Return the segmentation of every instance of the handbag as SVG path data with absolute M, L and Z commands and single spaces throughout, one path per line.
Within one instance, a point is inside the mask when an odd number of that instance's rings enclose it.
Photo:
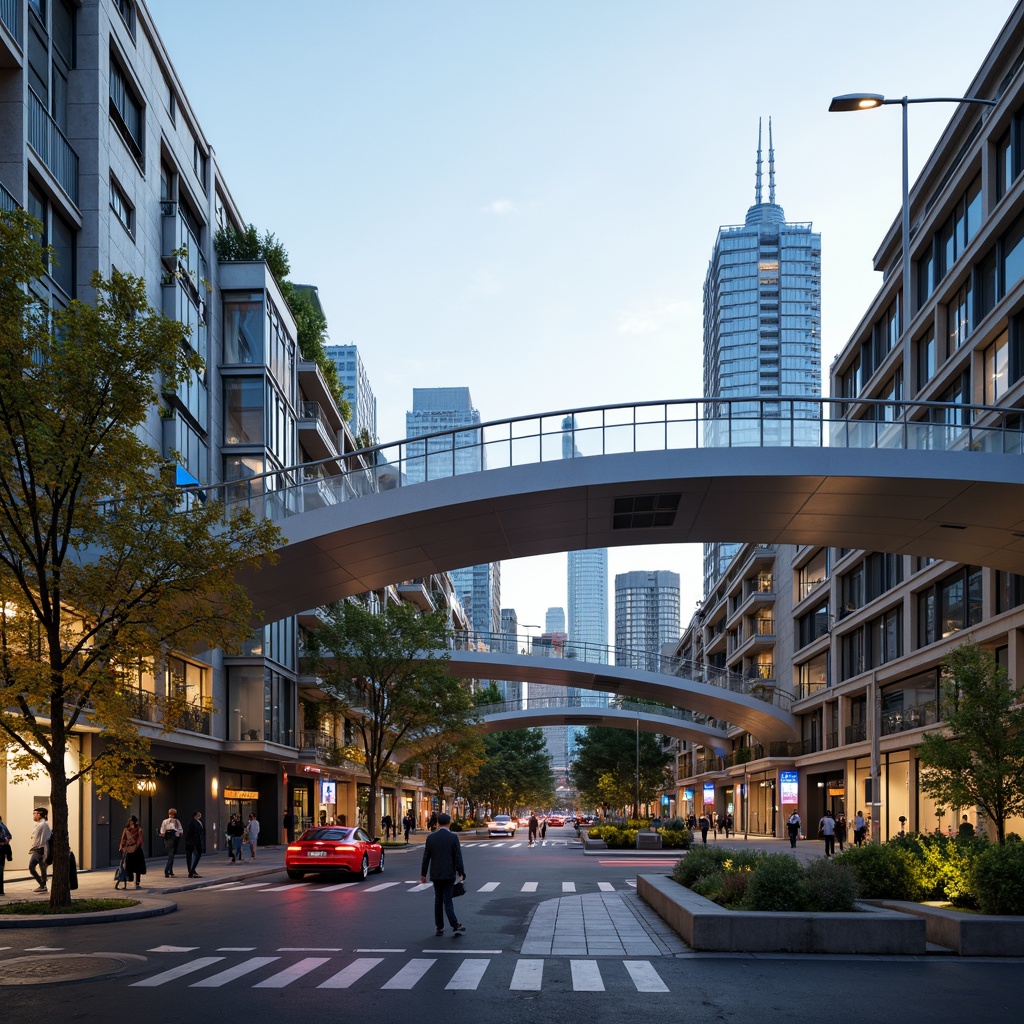
M 4 856 L 7 861 L 13 861 L 13 855 L 11 845 L 9 841 L 4 845 Z
M 128 875 L 124 858 L 122 858 L 121 862 L 115 869 L 114 875 L 115 881 L 115 891 L 122 882 L 127 890 Z
M 453 897 L 457 897 L 465 895 L 466 891 L 464 883 L 461 881 L 455 881 L 452 892 Z

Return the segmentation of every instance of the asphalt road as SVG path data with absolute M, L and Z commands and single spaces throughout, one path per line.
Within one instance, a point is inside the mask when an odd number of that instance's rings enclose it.
M 22 984 L 0 988 L 0 1014 L 5 1020 L 138 1021 L 155 1024 L 246 1019 L 262 1024 L 311 1020 L 408 1019 L 473 1024 L 489 1017 L 624 1024 L 625 1016 L 703 1022 L 823 1021 L 942 1021 L 980 1017 L 988 1024 L 1021 1021 L 1021 960 L 981 961 L 942 956 L 910 958 L 692 954 L 635 897 L 636 857 L 583 855 L 566 830 L 549 830 L 547 845 L 492 841 L 464 842 L 468 893 L 455 904 L 467 933 L 434 937 L 432 889 L 418 887 L 420 848 L 389 852 L 384 872 L 361 882 L 311 878 L 292 884 L 284 873 L 177 894 L 179 912 L 162 917 L 105 925 L 1 931 L 0 960 L 23 960 L 39 971 Z M 649 859 L 641 870 L 668 870 Z

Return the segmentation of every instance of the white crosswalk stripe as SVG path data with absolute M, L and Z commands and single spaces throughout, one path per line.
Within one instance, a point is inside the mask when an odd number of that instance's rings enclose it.
M 500 886 L 500 882 L 487 882 L 478 889 L 477 888 L 477 892 L 491 892 L 495 890 Z
M 365 892 L 370 893 L 384 890 L 402 884 L 398 881 L 390 881 L 371 886 L 364 889 Z
M 538 882 L 527 882 L 522 885 L 521 892 L 536 892 L 538 887 Z
M 293 892 L 297 890 L 313 893 L 333 893 L 354 888 L 360 894 L 374 894 L 398 887 L 404 886 L 407 893 L 419 893 L 433 890 L 433 885 L 430 881 L 421 884 L 415 879 L 381 882 L 371 885 L 356 881 L 325 885 L 307 882 L 270 885 L 264 882 L 210 887 L 206 892 L 233 893 L 253 889 L 268 893 Z M 544 886 L 557 885 L 562 893 L 570 894 L 581 890 L 575 881 L 547 882 L 530 881 L 523 883 L 519 891 L 526 893 L 536 893 Z M 619 885 L 606 881 L 582 883 L 582 892 L 586 890 L 594 884 L 599 892 L 612 893 L 627 888 L 635 888 L 635 879 L 623 879 Z M 483 884 L 474 891 L 481 893 L 489 893 L 498 890 L 503 883 L 494 880 Z
M 576 883 L 572 881 L 562 881 L 562 893 L 576 893 Z
M 666 993 L 670 990 L 650 960 L 541 959 L 524 957 L 516 959 L 508 986 L 510 991 L 542 991 L 546 977 L 552 986 L 565 989 L 565 964 L 568 964 L 572 990 L 579 992 L 601 992 L 606 990 L 606 981 L 619 988 L 628 982 L 639 993 Z M 445 990 L 475 991 L 483 987 L 492 988 L 505 982 L 495 980 L 482 987 L 485 972 L 497 972 L 496 964 L 503 964 L 502 971 L 508 971 L 508 959 L 467 956 L 456 964 L 430 957 L 412 958 L 401 964 L 392 959 L 390 975 L 379 972 L 373 987 L 383 990 L 410 990 L 420 984 L 437 964 L 443 964 L 444 973 L 434 970 L 433 988 L 442 985 Z M 301 957 L 274 974 L 248 985 L 251 989 L 277 990 L 301 983 L 308 976 L 316 983 L 320 971 L 343 962 L 343 958 L 328 956 Z M 282 960 L 281 956 L 253 956 L 193 982 L 189 987 L 210 989 L 228 986 Z M 317 984 L 316 989 L 351 989 L 387 960 L 384 956 L 357 957 Z M 197 957 L 178 966 L 132 983 L 131 987 L 153 988 L 168 985 L 223 962 L 224 956 Z M 508 976 L 499 971 L 498 978 Z

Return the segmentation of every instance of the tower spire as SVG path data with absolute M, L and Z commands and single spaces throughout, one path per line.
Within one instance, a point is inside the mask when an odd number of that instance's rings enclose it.
M 772 122 L 770 116 L 769 121 L 769 204 L 775 205 L 775 182 L 774 159 L 774 151 L 772 137 Z
M 762 121 L 759 116 L 757 157 L 756 172 L 755 199 L 755 205 L 760 205 L 762 201 Z

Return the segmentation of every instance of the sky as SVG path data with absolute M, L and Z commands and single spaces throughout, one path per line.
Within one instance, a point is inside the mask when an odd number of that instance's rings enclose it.
M 772 118 L 777 202 L 789 221 L 810 222 L 822 237 L 822 368 L 826 395 L 829 365 L 848 339 L 882 281 L 871 263 L 884 235 L 900 214 L 901 118 L 898 106 L 859 114 L 828 114 L 831 96 L 852 91 L 916 97 L 963 96 L 1014 4 L 998 0 L 964 6 L 961 0 L 900 0 L 869 16 L 853 16 L 847 6 L 812 0 L 727 0 L 311 0 L 293 9 L 275 0 L 150 0 L 148 5 L 195 114 L 245 221 L 273 232 L 291 254 L 291 280 L 318 285 L 333 344 L 358 344 L 377 398 L 380 441 L 403 438 L 414 387 L 466 386 L 484 421 L 600 405 L 699 397 L 702 392 L 702 285 L 719 227 L 742 223 L 754 197 L 758 124 L 763 118 L 765 195 L 767 201 L 767 123 Z M 503 562 L 501 606 L 516 608 L 520 623 L 543 623 L 547 607 L 566 605 L 566 555 Z M 701 552 L 695 544 L 609 550 L 609 590 L 617 573 L 640 569 L 680 572 L 683 627 L 701 596 Z M 955 107 L 934 103 L 910 107 L 909 157 L 912 180 L 926 160 Z

